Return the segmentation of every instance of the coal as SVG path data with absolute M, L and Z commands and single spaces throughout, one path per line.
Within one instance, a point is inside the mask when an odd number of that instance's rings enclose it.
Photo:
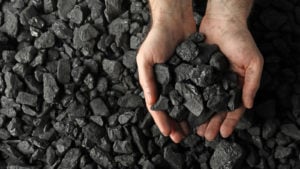
M 69 83 L 71 79 L 70 78 L 71 68 L 70 61 L 67 59 L 62 59 L 58 61 L 57 68 L 57 78 L 60 83 L 65 84 Z
M 19 29 L 18 24 L 19 26 L 19 21 L 17 15 L 12 12 L 9 10 L 5 10 L 4 17 L 4 23 L 0 28 L 1 32 L 4 32 L 8 34 L 9 36 L 16 37 L 18 33 Z
M 104 152 L 97 147 L 95 147 L 91 149 L 89 154 L 92 159 L 99 165 L 103 167 L 108 169 L 112 169 L 114 166 L 113 162 L 111 161 L 113 160 L 111 156 L 110 155 L 110 154 Z
M 160 95 L 158 99 L 155 104 L 151 107 L 152 110 L 159 111 L 159 110 L 161 111 L 168 110 L 169 106 L 169 99 L 167 97 Z
M 94 115 L 103 116 L 109 116 L 110 114 L 109 115 L 109 110 L 106 105 L 101 98 L 96 98 L 90 102 L 90 106 L 94 114 Z
M 71 149 L 67 152 L 62 160 L 61 164 L 58 167 L 58 169 L 72 169 L 76 168 L 79 161 L 80 155 L 81 157 L 81 153 L 80 149 L 76 148 L 73 148 Z
M 243 156 L 243 150 L 240 145 L 236 144 L 237 143 L 232 143 L 225 141 L 221 141 L 217 146 L 210 160 L 210 165 L 212 168 L 213 169 L 218 169 L 226 167 L 227 168 L 234 168 L 239 162 Z
M 171 139 L 162 135 L 143 102 L 144 94 L 139 84 L 136 57 L 139 48 L 150 30 L 151 14 L 146 0 L 73 0 L 69 1 L 61 0 L 0 1 L 0 86 L 1 105 L 0 112 L 0 168 L 22 168 L 26 169 L 51 168 L 81 168 L 86 169 L 99 168 L 192 168 L 214 168 L 216 164 L 222 168 L 229 168 L 235 164 L 234 168 L 299 168 L 298 141 L 300 119 L 299 112 L 299 58 L 294 56 L 299 56 L 299 3 L 295 0 L 255 1 L 248 23 L 252 35 L 265 60 L 262 81 L 255 100 L 253 109 L 247 110 L 232 135 L 227 139 L 228 145 L 224 146 L 223 138 L 219 137 L 213 142 L 206 141 L 192 132 L 179 144 L 173 144 Z M 225 55 L 217 45 L 205 43 L 205 35 L 201 33 L 194 33 L 180 42 L 167 62 L 153 65 L 157 85 L 158 107 L 176 122 L 187 122 L 193 132 L 201 124 L 208 121 L 219 111 L 225 111 L 229 113 L 242 105 L 241 98 L 242 93 L 239 76 L 230 70 L 231 66 Z M 206 3 L 194 1 L 193 5 L 194 17 L 199 28 Z M 217 159 L 215 157 L 218 151 L 222 151 L 224 155 Z M 240 147 L 246 156 L 236 160 L 241 155 Z M 160 95 L 164 97 L 165 103 L 158 99 Z M 220 141 L 223 146 L 218 147 Z
M 33 60 L 36 54 L 37 54 L 37 50 L 32 46 L 27 46 L 29 47 L 25 47 L 18 51 L 15 56 L 15 60 L 19 62 L 20 63 L 28 63 Z
M 44 96 L 43 94 L 44 100 L 48 103 L 52 103 L 54 102 L 58 92 L 59 92 L 59 88 L 53 75 L 49 73 L 45 73 L 44 75 L 43 73 L 43 90 Z
M 123 71 L 123 67 L 121 63 L 117 61 L 105 59 L 102 61 L 102 65 L 103 69 L 109 76 L 110 77 L 114 79 L 118 78 L 122 72 Z
M 68 19 L 67 16 L 69 12 L 73 9 L 76 3 L 76 0 L 72 0 L 67 2 L 63 0 L 58 0 L 57 3 L 58 14 L 59 16 L 62 20 L 66 20 Z
M 193 41 L 189 40 L 183 42 L 176 48 L 176 52 L 179 57 L 183 60 L 189 62 L 193 60 L 198 56 L 199 52 L 199 50 L 197 46 Z
M 23 92 L 19 92 L 17 98 L 16 97 L 16 102 L 24 105 L 33 106 L 37 106 L 37 102 L 38 100 L 37 96 L 29 93 Z
M 121 107 L 129 108 L 133 108 L 142 107 L 144 104 L 142 98 L 140 96 L 133 94 L 127 94 L 123 96 L 118 99 L 118 105 Z
M 300 140 L 300 131 L 296 125 L 294 124 L 285 124 L 281 126 L 281 132 L 287 136 L 288 136 L 296 140 Z
M 168 163 L 171 167 L 173 169 L 179 169 L 183 168 L 183 155 L 179 153 L 174 151 L 171 146 L 168 146 L 164 148 L 163 152 L 163 156 L 164 158 Z
M 131 141 L 127 140 L 122 141 L 118 140 L 116 140 L 113 145 L 113 151 L 120 154 L 131 154 L 133 152 L 132 145 Z
M 35 40 L 34 45 L 37 49 L 41 49 L 50 48 L 54 46 L 55 42 L 55 37 L 53 33 L 49 31 L 47 32 L 46 32 L 40 35 L 40 37 L 39 37 Z

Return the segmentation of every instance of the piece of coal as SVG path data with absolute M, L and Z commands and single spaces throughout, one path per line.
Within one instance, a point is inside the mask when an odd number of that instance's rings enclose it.
M 83 131 L 82 131 L 85 137 L 86 138 L 92 142 L 96 144 L 98 143 L 101 138 L 105 135 L 105 129 L 94 123 L 90 123 L 85 126 L 84 125 Z
M 134 114 L 134 112 L 128 111 L 129 112 L 125 112 L 118 117 L 118 122 L 121 124 L 126 124 L 133 118 Z
M 77 24 L 81 24 L 82 23 L 84 18 L 84 14 L 80 6 L 76 5 L 67 15 L 67 16 L 70 20 L 72 22 Z
M 10 138 L 11 137 L 10 133 L 6 130 L 2 128 L 0 128 L 0 139 L 2 140 L 6 140 Z
M 17 98 L 16 97 L 16 102 L 22 104 L 30 106 L 37 106 L 38 97 L 35 95 L 29 93 L 23 92 L 19 92 Z
M 210 59 L 209 64 L 218 70 L 221 71 L 227 70 L 229 66 L 229 64 L 227 60 L 224 55 L 224 54 L 221 53 L 221 52 L 217 52 L 213 54 Z
M 86 24 L 82 26 L 79 29 L 79 36 L 81 40 L 81 41 L 85 42 L 95 38 L 98 36 L 99 32 L 90 24 Z
M 123 166 L 128 167 L 132 167 L 134 164 L 136 159 L 134 155 L 135 154 L 132 154 L 128 155 L 119 155 L 114 157 L 115 162 L 119 163 Z
M 106 8 L 104 11 L 105 16 L 108 21 L 110 22 L 117 17 L 122 13 L 122 6 L 123 0 L 105 0 L 105 4 Z
M 164 111 L 169 109 L 169 99 L 166 97 L 162 95 L 161 94 L 155 104 L 151 106 L 151 109 L 155 111 Z
M 46 151 L 46 163 L 49 165 L 51 165 L 55 162 L 56 158 L 56 154 L 54 149 L 50 146 L 49 146 Z
M 58 38 L 63 39 L 71 39 L 73 35 L 73 33 L 71 29 L 63 22 L 58 20 L 59 21 L 54 22 L 52 25 L 51 29 Z
M 58 61 L 57 68 L 57 78 L 60 83 L 65 84 L 69 83 L 70 82 L 70 78 L 71 68 L 70 61 L 67 59 L 62 59 Z
M 206 87 L 211 85 L 215 83 L 217 79 L 217 75 L 216 75 L 214 70 L 213 67 L 205 65 L 201 65 L 194 68 L 190 71 L 190 75 L 189 76 L 191 80 L 195 84 L 200 87 Z
M 241 146 L 236 143 L 228 142 L 224 140 L 222 140 L 217 146 L 210 160 L 210 167 L 213 169 L 218 169 L 225 168 L 232 169 L 237 166 L 239 162 L 243 157 L 243 150 Z
M 113 160 L 110 154 L 103 152 L 100 148 L 96 147 L 95 147 L 91 149 L 89 153 L 90 157 L 99 165 L 105 168 L 109 169 L 113 169 L 114 167 L 113 161 L 111 160 Z
M 9 131 L 10 135 L 11 135 L 15 137 L 20 136 L 23 132 L 21 126 L 21 122 L 19 118 L 12 118 L 10 122 L 8 123 L 7 127 L 7 131 Z
M 54 46 L 55 42 L 55 37 L 53 33 L 49 31 L 44 33 L 42 35 L 35 40 L 34 45 L 37 49 L 41 49 L 50 48 Z
M 77 164 L 79 163 L 79 159 L 81 155 L 81 150 L 78 148 L 73 148 L 71 149 L 66 153 L 59 166 L 58 165 L 58 169 L 73 169 L 77 168 Z
M 55 144 L 57 152 L 59 153 L 57 154 L 64 154 L 70 147 L 72 143 L 72 140 L 70 138 L 66 137 L 61 137 L 61 138 L 57 140 L 56 144 Z
M 10 72 L 6 72 L 4 75 L 5 85 L 6 85 L 5 94 L 7 97 L 16 97 L 18 91 L 23 87 L 23 83 L 18 77 L 18 76 Z
M 285 124 L 281 125 L 281 132 L 287 136 L 291 137 L 291 138 L 296 140 L 300 140 L 300 131 L 296 125 L 291 123 L 289 124 Z
M 27 141 L 22 141 L 17 144 L 17 149 L 22 153 L 28 155 L 30 155 L 34 153 L 34 149 L 33 145 L 32 145 Z
M 169 116 L 178 121 L 182 121 L 186 119 L 189 113 L 182 105 L 178 105 L 180 106 L 174 106 L 171 111 L 170 110 Z
M 176 48 L 176 52 L 179 57 L 183 60 L 189 62 L 193 60 L 198 56 L 200 51 L 199 50 L 197 46 L 193 41 L 189 40 L 183 42 Z
M 140 96 L 133 94 L 127 94 L 123 96 L 118 99 L 118 104 L 120 107 L 131 108 L 135 108 L 144 106 L 144 104 L 142 98 Z
M 12 12 L 9 10 L 5 10 L 4 15 L 4 23 L 0 28 L 1 32 L 4 32 L 8 34 L 9 36 L 16 37 L 19 30 L 18 24 L 19 26 L 19 21 L 17 15 Z
M 123 67 L 121 63 L 117 61 L 113 60 L 104 59 L 102 62 L 102 66 L 104 71 L 112 78 L 114 79 L 119 78 L 119 77 L 123 70 Z
M 67 16 L 69 12 L 73 9 L 76 3 L 76 0 L 65 1 L 63 0 L 58 0 L 57 2 L 58 14 L 60 18 L 60 19 L 65 20 L 69 19 L 67 17 Z
M 170 90 L 169 97 L 170 101 L 172 104 L 172 105 L 176 106 L 180 105 L 183 101 L 183 99 L 176 90 L 172 90 L 171 92 Z
M 168 66 L 164 64 L 156 64 L 154 67 L 154 69 L 155 77 L 158 83 L 162 85 L 166 85 L 170 82 L 171 78 Z
M 25 47 L 18 51 L 16 55 L 15 56 L 15 60 L 19 62 L 20 63 L 29 63 L 36 55 L 37 54 L 37 50 L 32 46 L 28 46 L 26 47 Z
M 53 75 L 49 73 L 44 73 L 43 76 L 43 94 L 44 100 L 48 103 L 53 103 L 59 91 L 59 88 Z
M 97 98 L 93 99 L 90 103 L 90 106 L 94 115 L 103 116 L 108 116 L 110 115 L 109 110 L 106 105 L 101 98 Z
M 113 151 L 120 154 L 131 154 L 133 152 L 132 145 L 131 141 L 129 140 L 119 141 L 121 140 L 116 140 L 113 145 Z
M 174 151 L 171 146 L 168 146 L 163 149 L 163 156 L 164 158 L 168 163 L 171 167 L 173 169 L 182 169 L 184 164 L 183 162 L 184 160 L 183 155 L 180 153 L 174 152 Z
M 139 132 L 141 131 L 136 128 L 138 127 L 132 126 L 131 128 L 131 132 L 133 139 L 133 140 L 137 147 L 139 151 L 143 154 L 147 154 L 146 145 L 145 140 L 141 132 Z
M 83 105 L 75 101 L 71 103 L 68 106 L 68 107 L 65 112 L 68 114 L 69 118 L 73 119 L 73 120 L 77 118 L 82 118 L 86 117 L 87 113 L 87 108 Z
M 288 147 L 277 146 L 275 150 L 274 157 L 276 159 L 282 159 L 286 158 L 292 154 L 292 148 Z

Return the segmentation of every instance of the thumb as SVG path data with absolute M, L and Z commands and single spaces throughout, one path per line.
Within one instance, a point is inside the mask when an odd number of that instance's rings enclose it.
M 244 82 L 243 89 L 243 100 L 245 107 L 249 109 L 253 107 L 254 101 L 255 96 L 258 89 L 260 85 L 260 81 L 263 68 L 263 60 L 261 55 L 259 55 L 256 60 L 251 62 L 250 64 L 246 69 Z

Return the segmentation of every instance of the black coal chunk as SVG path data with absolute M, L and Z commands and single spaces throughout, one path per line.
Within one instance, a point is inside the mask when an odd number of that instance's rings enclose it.
M 170 82 L 171 78 L 168 66 L 164 64 L 156 64 L 154 67 L 154 71 L 157 82 L 162 85 L 166 85 Z
M 174 151 L 172 146 L 168 146 L 163 149 L 163 156 L 164 158 L 168 163 L 172 169 L 182 169 L 184 164 L 184 158 L 182 154 L 178 152 L 176 152 Z
M 161 111 L 168 110 L 169 108 L 169 99 L 166 97 L 162 95 L 161 94 L 155 104 L 151 106 L 151 109 L 157 111 Z
M 53 75 L 49 73 L 44 73 L 43 76 L 43 94 L 44 100 L 48 103 L 52 103 L 54 102 L 57 95 L 59 91 L 59 88 Z
M 113 151 L 117 153 L 124 154 L 131 154 L 133 152 L 132 145 L 131 141 L 129 140 L 119 141 L 121 140 L 116 140 L 113 145 Z
M 287 136 L 291 137 L 291 138 L 296 140 L 300 140 L 300 131 L 296 125 L 291 123 L 289 124 L 285 124 L 281 125 L 281 132 Z
M 113 60 L 104 59 L 102 62 L 102 65 L 103 69 L 109 76 L 110 77 L 114 79 L 115 79 L 119 78 L 121 73 L 122 73 L 123 69 L 123 67 L 121 63 L 117 61 Z
M 37 50 L 32 46 L 29 46 L 25 47 L 18 51 L 16 55 L 15 56 L 15 60 L 19 62 L 20 63 L 27 63 L 31 62 L 36 55 L 37 54 Z
M 193 60 L 198 56 L 200 51 L 199 50 L 197 46 L 193 41 L 189 40 L 183 42 L 176 48 L 176 52 L 179 57 L 183 60 L 189 62 Z
M 217 52 L 213 54 L 210 59 L 209 64 L 218 70 L 221 71 L 227 70 L 229 66 L 229 64 L 225 56 L 221 52 Z
M 62 59 L 58 61 L 57 68 L 57 78 L 60 83 L 65 84 L 69 83 L 71 79 L 70 78 L 71 68 L 70 61 L 67 59 Z
M 238 166 L 236 166 L 243 157 L 243 150 L 241 146 L 236 143 L 229 142 L 222 140 L 217 146 L 210 160 L 210 167 L 213 169 L 220 169 L 226 167 L 224 168 L 232 169 Z
M 0 28 L 1 32 L 4 32 L 8 34 L 9 36 L 16 37 L 18 33 L 19 29 L 18 24 L 19 26 L 19 21 L 17 15 L 12 12 L 9 10 L 5 10 L 4 17 L 4 23 Z
M 192 82 L 193 81 L 197 86 L 202 87 L 206 87 L 211 85 L 215 83 L 217 79 L 218 76 L 217 76 L 213 67 L 205 65 L 201 65 L 192 69 L 189 76 Z
M 35 40 L 34 45 L 37 49 L 41 49 L 50 48 L 54 46 L 55 42 L 55 37 L 53 33 L 49 31 L 44 33 L 42 35 Z
M 108 21 L 110 22 L 121 14 L 122 14 L 122 6 L 123 0 L 105 0 L 105 4 L 106 8 L 104 11 L 105 16 Z
M 119 155 L 114 157 L 115 162 L 119 163 L 123 166 L 128 167 L 132 167 L 136 161 L 135 161 L 136 159 L 134 155 L 135 154 L 131 154 L 129 155 Z
M 127 94 L 123 96 L 118 99 L 118 104 L 120 107 L 131 108 L 135 108 L 144 106 L 144 104 L 142 98 L 140 96 L 133 94 Z
M 29 93 L 23 92 L 19 92 L 17 98 L 16 97 L 16 102 L 22 104 L 32 106 L 37 106 L 38 97 L 35 95 Z
M 97 98 L 93 99 L 90 103 L 90 106 L 94 115 L 103 116 L 108 116 L 110 115 L 109 110 L 104 102 L 101 98 Z
M 15 97 L 17 96 L 17 92 L 21 89 L 22 89 L 23 85 L 23 83 L 18 77 L 18 76 L 10 72 L 6 72 L 4 75 L 5 85 L 6 85 L 5 94 L 8 97 Z
M 79 163 L 79 159 L 81 155 L 82 152 L 81 151 L 79 148 L 73 148 L 71 149 L 67 152 L 62 160 L 62 161 L 58 167 L 58 169 L 73 169 L 77 168 L 77 164 Z
M 86 24 L 84 25 L 79 28 L 79 37 L 81 40 L 81 41 L 85 42 L 93 39 L 97 37 L 99 33 L 91 24 Z
M 143 135 L 137 127 L 133 126 L 131 128 L 131 132 L 133 139 L 133 140 L 139 151 L 143 154 L 147 154 L 146 144 L 145 141 L 146 141 Z
M 92 123 L 90 123 L 85 126 L 84 126 L 82 131 L 85 137 L 86 138 L 92 142 L 96 144 L 99 143 L 100 139 L 105 135 L 105 129 L 96 124 L 91 122 Z
M 68 18 L 67 16 L 69 12 L 73 9 L 76 3 L 76 0 L 67 0 L 69 1 L 62 0 L 58 0 L 57 3 L 58 13 L 59 17 L 63 20 L 67 20 Z
M 95 147 L 91 149 L 89 153 L 90 157 L 99 165 L 105 168 L 109 169 L 113 169 L 114 167 L 113 160 L 110 154 L 103 152 L 100 148 L 96 147 Z
M 59 21 L 54 22 L 52 25 L 51 29 L 58 38 L 63 39 L 71 39 L 73 35 L 73 33 L 71 29 L 63 22 L 58 20 Z
M 83 105 L 75 101 L 69 104 L 67 110 L 66 108 L 66 112 L 71 119 L 82 118 L 86 117 L 87 112 L 87 108 Z

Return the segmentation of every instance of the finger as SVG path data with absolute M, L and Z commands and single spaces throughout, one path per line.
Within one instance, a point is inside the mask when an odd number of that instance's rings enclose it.
M 262 59 L 257 59 L 260 61 L 256 61 L 251 64 L 250 65 L 246 70 L 245 75 L 243 90 L 243 101 L 245 106 L 249 109 L 253 107 L 254 101 L 255 96 L 260 84 L 260 81 L 263 67 L 263 63 Z
M 178 143 L 183 139 L 184 139 L 185 136 L 183 131 L 179 125 L 179 124 L 172 120 L 171 121 L 171 130 L 170 137 L 173 141 L 174 143 Z
M 187 123 L 188 122 L 183 121 L 185 122 L 180 122 L 179 124 L 182 130 L 184 135 L 186 136 L 189 135 L 190 131 L 189 127 Z
M 240 119 L 244 113 L 245 109 L 245 107 L 240 107 L 242 108 L 237 109 L 232 112 L 228 112 L 225 118 L 225 119 L 222 124 L 220 130 L 220 132 L 223 138 L 226 138 L 230 136 L 234 130 Z
M 146 105 L 154 120 L 154 121 L 164 136 L 169 136 L 170 132 L 171 132 L 170 125 L 170 120 L 169 118 L 164 112 L 160 111 L 155 111 L 151 110 L 151 106 L 156 102 L 157 97 L 155 80 L 153 72 L 153 64 L 149 61 L 145 60 L 145 57 L 142 56 L 140 51 L 138 57 L 137 63 L 138 61 L 138 70 L 140 83 L 143 89 L 146 102 Z
M 209 122 L 205 122 L 205 123 L 200 125 L 197 129 L 197 133 L 199 136 L 204 137 L 205 132 Z
M 224 113 L 215 114 L 217 115 L 213 116 L 209 122 L 205 132 L 205 138 L 209 141 L 211 141 L 215 139 L 215 138 L 218 134 L 220 130 L 221 125 L 226 115 L 226 112 L 222 112 Z

